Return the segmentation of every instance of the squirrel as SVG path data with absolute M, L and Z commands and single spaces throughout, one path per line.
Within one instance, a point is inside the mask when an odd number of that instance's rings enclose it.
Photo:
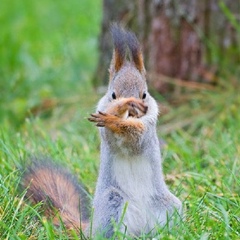
M 96 124 L 99 129 L 101 138 L 100 161 L 100 169 L 93 201 L 93 215 L 90 220 L 87 211 L 87 197 L 82 187 L 77 184 L 75 179 L 65 170 L 50 163 L 44 164 L 35 163 L 30 166 L 23 177 L 23 185 L 27 190 L 26 196 L 34 203 L 44 201 L 46 206 L 45 214 L 53 219 L 53 224 L 58 225 L 63 222 L 67 228 L 83 231 L 87 236 L 91 230 L 92 235 L 102 234 L 109 239 L 114 235 L 115 224 L 119 224 L 120 231 L 134 237 L 153 231 L 158 226 L 163 226 L 171 221 L 171 217 L 175 211 L 180 215 L 182 214 L 182 202 L 170 192 L 164 180 L 159 141 L 157 136 L 156 127 L 159 112 L 157 103 L 148 91 L 143 56 L 140 44 L 134 33 L 130 32 L 115 24 L 111 29 L 114 46 L 113 54 L 109 70 L 109 84 L 106 94 L 99 100 L 96 113 L 91 114 L 88 120 Z

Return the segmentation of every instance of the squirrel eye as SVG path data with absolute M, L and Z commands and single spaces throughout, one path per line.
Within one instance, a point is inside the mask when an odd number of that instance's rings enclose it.
M 146 93 L 144 92 L 142 96 L 142 99 L 145 99 L 146 97 Z
M 114 91 L 112 94 L 112 98 L 115 99 L 116 99 L 116 95 Z

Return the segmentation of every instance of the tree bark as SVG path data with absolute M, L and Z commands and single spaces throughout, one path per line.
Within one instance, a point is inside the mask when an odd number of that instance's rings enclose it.
M 94 77 L 93 82 L 95 86 L 102 85 L 106 85 L 108 82 L 108 70 L 110 63 L 112 55 L 112 40 L 110 32 L 110 27 L 113 22 L 124 23 L 126 22 L 130 24 L 131 20 L 133 17 L 135 5 L 135 1 L 124 0 L 120 1 L 108 0 L 103 0 L 103 17 L 102 22 L 101 33 L 99 39 L 99 51 L 100 51 L 98 64 L 96 72 Z
M 138 37 L 143 47 L 146 67 L 149 74 L 148 78 L 153 87 L 163 93 L 168 92 L 172 89 L 172 85 L 164 81 L 160 76 L 166 76 L 169 78 L 188 81 L 207 82 L 214 83 L 215 80 L 213 70 L 216 71 L 216 65 L 221 66 L 221 65 L 231 48 L 239 44 L 239 35 L 229 19 L 226 16 L 226 9 L 230 10 L 233 17 L 238 21 L 240 20 L 239 12 L 240 8 L 238 1 L 225 0 L 221 7 L 218 0 L 206 0 L 202 1 L 192 0 L 184 0 L 180 1 L 174 0 L 135 0 L 129 1 L 125 0 L 121 1 L 103 0 L 103 12 L 102 31 L 99 40 L 100 54 L 99 63 L 96 71 L 94 84 L 99 85 L 106 84 L 108 77 L 107 69 L 110 63 L 112 52 L 112 45 L 109 30 L 110 23 L 114 22 L 118 22 L 134 31 Z M 231 53 L 234 61 L 240 61 L 238 53 Z M 207 74 L 209 71 L 212 75 Z

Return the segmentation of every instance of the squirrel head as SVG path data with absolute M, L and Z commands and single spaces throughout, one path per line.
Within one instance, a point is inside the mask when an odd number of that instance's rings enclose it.
M 143 60 L 143 57 L 139 41 L 137 39 L 134 33 L 125 30 L 118 25 L 114 24 L 111 29 L 113 39 L 114 47 L 113 54 L 109 70 L 110 76 L 109 84 L 108 93 L 110 99 L 116 99 L 122 97 L 133 97 L 141 99 L 145 99 L 147 96 L 147 88 L 146 79 L 145 75 L 146 73 Z

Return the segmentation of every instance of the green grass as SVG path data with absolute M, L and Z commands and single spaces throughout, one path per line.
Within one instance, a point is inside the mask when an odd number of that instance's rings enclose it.
M 0 87 L 0 200 L 0 239 L 68 239 L 69 237 L 64 228 L 56 229 L 41 215 L 40 206 L 31 206 L 23 200 L 25 192 L 18 192 L 21 173 L 19 167 L 31 155 L 48 155 L 68 168 L 87 186 L 89 193 L 93 195 L 98 171 L 99 159 L 99 139 L 97 129 L 86 118 L 95 110 L 95 106 L 100 96 L 91 89 L 90 79 L 96 65 L 97 55 L 97 36 L 100 30 L 101 8 L 101 1 L 77 0 L 53 2 L 47 0 L 39 1 L 10 1 L 2 0 L 0 11 L 1 30 L 0 35 L 0 72 L 1 76 Z M 240 99 L 239 95 L 240 87 L 236 76 L 229 74 L 214 91 L 204 91 L 189 93 L 185 105 L 169 105 L 166 101 L 162 104 L 168 113 L 160 115 L 158 130 L 159 135 L 166 143 L 162 153 L 165 177 L 169 187 L 184 203 L 185 213 L 184 218 L 171 229 L 167 227 L 160 229 L 161 239 L 240 239 L 240 131 Z M 49 100 L 47 109 L 40 111 L 46 99 Z M 116 237 L 121 238 L 121 234 L 116 232 Z M 141 239 L 149 239 L 147 235 Z
M 15 125 L 21 123 L 25 118 L 27 110 L 40 103 L 43 99 L 55 97 L 66 97 L 74 95 L 72 89 L 78 88 L 82 90 L 82 86 L 89 82 L 90 74 L 95 68 L 97 56 L 97 35 L 99 31 L 99 24 L 101 16 L 101 1 L 71 0 L 67 2 L 61 1 L 57 2 L 45 0 L 41 1 L 35 1 L 27 0 L 23 2 L 16 0 L 9 1 L 1 0 L 0 17 L 1 24 L 0 43 L 0 49 L 1 53 L 0 64 L 0 72 L 1 76 L 0 87 L 0 100 L 1 104 L 0 109 L 1 114 L 0 119 Z

